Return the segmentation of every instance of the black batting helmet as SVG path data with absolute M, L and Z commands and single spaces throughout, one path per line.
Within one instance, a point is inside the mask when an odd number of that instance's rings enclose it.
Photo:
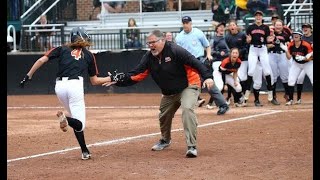
M 295 30 L 292 34 L 292 35 L 295 34 L 300 34 L 298 35 L 303 36 L 303 34 L 301 30 L 299 29 L 297 30 Z
M 77 38 L 80 38 L 86 41 L 90 41 L 90 37 L 86 30 L 82 27 L 77 27 L 73 28 L 70 32 L 70 38 L 72 43 L 76 41 Z

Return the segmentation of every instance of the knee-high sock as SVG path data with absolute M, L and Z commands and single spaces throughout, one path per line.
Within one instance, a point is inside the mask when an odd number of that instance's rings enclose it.
M 227 98 L 231 98 L 232 90 L 233 89 L 230 85 L 226 85 L 228 86 Z
M 276 84 L 275 82 L 272 88 L 273 88 L 273 99 L 276 99 Z
M 79 132 L 78 132 L 74 130 L 74 135 L 75 133 L 76 139 L 77 139 L 79 144 L 81 148 L 82 153 L 83 152 L 87 152 L 90 153 L 87 147 L 85 142 L 84 133 L 83 131 Z
M 255 101 L 259 101 L 259 95 L 260 89 L 258 90 L 253 88 L 253 90 Z
M 242 93 L 245 94 L 245 91 L 248 90 L 248 84 L 247 80 L 245 81 L 240 81 L 240 85 L 242 86 Z
M 283 86 L 285 90 L 285 94 L 288 95 L 289 95 L 288 88 L 288 83 L 283 83 Z
M 293 100 L 294 90 L 294 86 L 288 86 L 289 98 L 289 100 Z
M 272 90 L 271 77 L 272 76 L 268 75 L 266 76 L 265 76 L 267 84 L 267 88 L 269 92 L 270 91 Z
M 246 85 L 247 89 L 245 90 L 251 90 L 251 86 L 253 81 L 253 77 L 248 75 L 247 82 L 247 87 Z
M 82 128 L 82 122 L 77 119 L 75 119 L 70 117 L 66 117 L 68 121 L 69 126 L 78 131 L 80 131 Z
M 297 84 L 297 98 L 298 100 L 301 99 L 301 96 L 303 88 L 303 84 Z

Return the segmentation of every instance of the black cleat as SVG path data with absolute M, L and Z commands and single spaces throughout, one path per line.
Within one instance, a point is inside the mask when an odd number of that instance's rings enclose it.
M 254 101 L 255 106 L 258 107 L 262 107 L 263 105 L 259 102 L 261 101 L 258 100 Z
M 218 115 L 222 115 L 226 113 L 229 109 L 229 107 L 226 103 L 225 105 L 220 106 L 218 111 L 217 114 Z

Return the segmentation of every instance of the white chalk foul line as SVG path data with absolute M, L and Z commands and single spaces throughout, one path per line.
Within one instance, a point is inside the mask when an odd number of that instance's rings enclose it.
M 159 108 L 159 106 L 88 106 L 90 107 L 86 107 L 86 109 L 142 109 L 155 108 Z M 6 108 L 9 110 L 24 109 L 61 109 L 64 107 L 60 106 L 28 106 L 11 106 Z
M 150 137 L 158 135 L 160 135 L 160 131 L 159 133 L 154 133 L 136 136 L 117 139 L 109 141 L 99 142 L 92 144 L 87 145 L 88 147 L 97 146 L 109 145 L 113 144 L 117 144 L 125 142 L 129 142 L 133 140 Z M 203 125 L 198 125 L 199 128 L 204 127 L 231 122 L 236 121 L 244 120 L 258 117 L 263 116 L 274 114 L 282 112 L 281 110 L 275 110 L 273 111 L 260 114 L 253 115 L 237 118 L 230 119 L 217 122 L 202 124 Z M 13 159 L 7 160 L 7 163 L 16 161 L 28 159 L 45 156 L 55 154 L 57 154 L 70 151 L 80 149 L 80 147 L 72 147 L 74 148 L 70 148 L 62 150 L 45 153 L 34 155 L 24 157 Z M 175 129 L 171 131 L 173 132 L 181 131 L 183 130 L 181 127 L 180 129 Z

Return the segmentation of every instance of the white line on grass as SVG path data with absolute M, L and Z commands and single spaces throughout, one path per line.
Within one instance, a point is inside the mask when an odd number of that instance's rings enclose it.
M 129 137 L 118 139 L 107 141 L 99 142 L 92 144 L 86 145 L 89 147 L 96 146 L 100 146 L 114 144 L 118 144 L 124 142 L 129 142 L 133 140 L 150 137 L 158 135 L 160 135 L 160 133 L 152 133 L 150 134 L 141 135 L 137 136 Z M 202 124 L 203 125 L 198 125 L 199 128 L 204 127 L 216 125 L 230 122 L 244 120 L 258 117 L 263 116 L 274 114 L 282 112 L 281 110 L 275 110 L 273 111 L 260 114 L 253 115 L 237 118 L 230 119 L 217 122 Z M 70 151 L 80 149 L 80 147 L 72 147 L 74 148 L 70 148 L 62 150 L 61 150 L 45 153 L 34 155 L 24 157 L 13 159 L 7 160 L 7 163 L 21 160 L 28 159 L 45 156 L 55 154 L 57 154 Z M 179 128 L 181 129 L 175 129 L 171 131 L 173 132 L 182 131 L 183 129 Z

